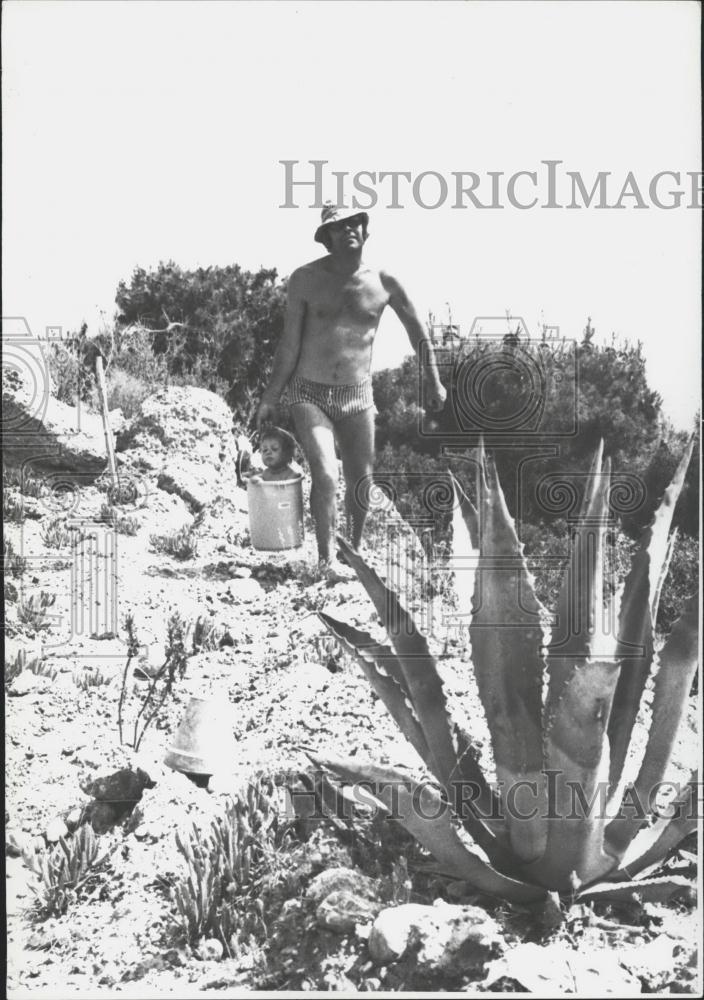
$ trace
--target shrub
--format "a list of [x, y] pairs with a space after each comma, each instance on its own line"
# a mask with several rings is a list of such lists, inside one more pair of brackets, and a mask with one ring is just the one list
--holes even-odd
[[4, 572], [14, 578], [21, 578], [26, 571], [27, 567], [27, 559], [16, 554], [13, 545], [9, 539], [5, 539], [3, 543], [3, 558]]
[[48, 627], [50, 623], [46, 611], [50, 607], [54, 606], [56, 599], [56, 595], [41, 591], [39, 595], [34, 594], [20, 604], [18, 611], [18, 617], [21, 622], [36, 631]]
[[[185, 270], [172, 262], [163, 262], [154, 270], [135, 269], [129, 282], [120, 282], [116, 296], [119, 313], [115, 339], [132, 337], [139, 328], [147, 327], [152, 354], [166, 366], [170, 380], [184, 379], [189, 383], [224, 392], [229, 385], [226, 398], [242, 423], [250, 422], [268, 377], [274, 353], [283, 330], [285, 285], [279, 281], [276, 271], [263, 268], [256, 272], [248, 272], [236, 265]], [[141, 377], [150, 377], [120, 361], [119, 366]]]
[[72, 533], [67, 524], [66, 520], [60, 517], [56, 517], [42, 525], [40, 533], [41, 538], [45, 546], [49, 548], [63, 549], [69, 545], [72, 537]]
[[142, 402], [155, 391], [155, 387], [143, 378], [125, 371], [115, 366], [120, 362], [115, 361], [108, 374], [106, 381], [108, 406], [110, 410], [119, 408], [125, 417], [129, 419], [140, 412]]
[[40, 917], [61, 916], [76, 899], [79, 892], [92, 872], [107, 859], [107, 854], [98, 860], [99, 849], [95, 835], [90, 825], [83, 825], [72, 839], [60, 838], [59, 843], [55, 848], [36, 854], [29, 852], [24, 853], [24, 861], [39, 880], [38, 886], [31, 886], [37, 898], [37, 910]]
[[8, 489], [3, 489], [3, 521], [21, 524], [25, 519], [23, 503], [19, 494]]
[[36, 498], [43, 496], [45, 489], [43, 480], [27, 469], [18, 469], [7, 466], [3, 462], [3, 485], [6, 487], [15, 487], [25, 496]]
[[4, 663], [4, 684], [8, 688], [12, 683], [22, 672], [26, 664], [26, 654], [24, 650], [19, 650], [15, 657], [11, 658], [5, 658]]
[[[185, 673], [187, 658], [185, 647], [185, 630], [183, 621], [178, 613], [174, 613], [169, 619], [164, 663], [153, 676], [134, 723], [132, 746], [134, 750], [138, 751], [142, 740], [150, 724], [163, 704], [167, 696], [172, 693], [177, 676], [182, 679]], [[128, 636], [128, 651], [118, 706], [118, 729], [121, 743], [123, 742], [122, 725], [122, 713], [128, 672], [131, 661], [137, 654], [139, 646], [136, 635], [133, 617], [128, 614], [125, 625]], [[142, 720], [141, 732], [138, 726]], [[161, 692], [156, 691], [161, 685]]]
[[668, 574], [663, 585], [657, 619], [658, 630], [668, 634], [677, 618], [682, 614], [687, 599], [698, 592], [699, 580], [699, 545], [697, 539], [679, 533], [675, 540]]
[[177, 919], [188, 940], [195, 943], [203, 935], [221, 940], [228, 955], [237, 954], [238, 946], [250, 936], [261, 938], [266, 935], [263, 890], [271, 890], [278, 878], [286, 879], [283, 847], [293, 834], [291, 822], [281, 822], [273, 800], [274, 784], [268, 779], [258, 778], [228, 805], [223, 815], [212, 822], [210, 831], [202, 833], [194, 826], [188, 838], [176, 835], [177, 846], [186, 864], [186, 874], [173, 889], [173, 898], [178, 914]]
[[72, 678], [75, 685], [82, 691], [86, 691], [91, 688], [110, 684], [112, 679], [110, 675], [104, 673], [98, 668], [81, 671], [77, 671], [73, 673]]
[[84, 323], [77, 333], [60, 342], [55, 341], [50, 344], [47, 353], [47, 360], [56, 398], [69, 405], [75, 406], [79, 401], [85, 403], [95, 402], [95, 384], [94, 369], [96, 353], [100, 351], [108, 358], [111, 352], [111, 341], [110, 330], [101, 330], [95, 338], [88, 337], [88, 325]]
[[199, 616], [187, 629], [187, 633], [191, 638], [193, 655], [201, 652], [214, 651], [220, 648], [222, 639], [224, 634], [224, 629], [216, 625], [211, 618], [203, 616]]
[[188, 560], [196, 557], [198, 550], [197, 538], [191, 528], [185, 526], [179, 530], [167, 535], [150, 535], [150, 544], [155, 552], [168, 554], [180, 560]]
[[140, 526], [138, 519], [132, 516], [124, 516], [112, 506], [105, 503], [101, 505], [99, 517], [101, 521], [113, 527], [118, 533], [133, 536], [137, 534]]

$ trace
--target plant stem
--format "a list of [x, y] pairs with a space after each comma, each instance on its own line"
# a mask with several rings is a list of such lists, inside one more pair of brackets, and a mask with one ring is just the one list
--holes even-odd
[[132, 746], [135, 751], [138, 749], [137, 737], [138, 725], [139, 721], [145, 710], [151, 698], [157, 683], [163, 674], [169, 662], [168, 658], [157, 672], [152, 680], [146, 696], [143, 702], [139, 712], [135, 720]]
[[120, 745], [122, 745], [123, 741], [122, 714], [122, 710], [124, 701], [126, 686], [127, 675], [133, 657], [131, 653], [128, 653], [127, 659], [123, 675], [121, 691], [118, 706], [118, 726]]

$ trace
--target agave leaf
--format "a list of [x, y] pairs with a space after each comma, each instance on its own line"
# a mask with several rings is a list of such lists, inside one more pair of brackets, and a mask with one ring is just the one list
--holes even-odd
[[[651, 792], [662, 781], [670, 762], [677, 733], [687, 704], [692, 681], [698, 662], [699, 630], [698, 626], [699, 608], [697, 596], [693, 595], [687, 602], [682, 616], [677, 620], [660, 653], [660, 668], [656, 676], [649, 736], [643, 760], [631, 793], [642, 803], [649, 802]], [[608, 847], [613, 853], [622, 854], [644, 821], [643, 816], [631, 816], [620, 810], [619, 814], [608, 827], [606, 832]]]
[[344, 648], [356, 658], [372, 688], [381, 699], [401, 731], [417, 752], [427, 767], [431, 767], [431, 756], [426, 739], [409, 703], [410, 697], [406, 688], [400, 663], [390, 647], [376, 643], [369, 634], [356, 629], [320, 612], [319, 617]]
[[679, 532], [678, 527], [675, 527], [669, 537], [665, 557], [653, 595], [651, 606], [651, 615], [653, 623], [656, 621], [662, 588], [668, 573], [672, 556]]
[[464, 844], [456, 827], [448, 803], [442, 799], [438, 791], [427, 784], [414, 782], [406, 773], [397, 769], [357, 761], [353, 759], [309, 754], [314, 763], [330, 770], [344, 781], [354, 784], [362, 782], [370, 793], [389, 813], [391, 818], [397, 821], [433, 855], [446, 873], [469, 882], [479, 890], [518, 902], [531, 902], [543, 897], [544, 890], [501, 874]]
[[619, 872], [632, 877], [663, 861], [672, 850], [688, 835], [698, 828], [697, 796], [698, 788], [696, 771], [681, 793], [671, 804], [672, 815], [659, 818], [652, 826], [640, 832], [630, 844], [621, 861]]
[[477, 811], [487, 826], [498, 836], [505, 834], [505, 824], [502, 816], [500, 798], [487, 782], [480, 763], [478, 747], [463, 727], [455, 724], [454, 733], [458, 759], [457, 768], [462, 781], [469, 785], [476, 795], [473, 801]]
[[614, 697], [608, 730], [608, 735], [611, 748], [610, 784], [612, 791], [620, 780], [641, 698], [653, 659], [653, 638], [654, 622], [657, 608], [653, 605], [661, 583], [662, 570], [667, 560], [669, 546], [668, 537], [676, 503], [681, 491], [694, 446], [692, 437], [670, 485], [667, 489], [650, 525], [644, 534], [639, 548], [633, 558], [630, 570], [625, 582], [619, 622], [619, 632], [621, 671]]
[[[530, 786], [518, 782], [536, 783], [537, 805], [532, 818], [520, 818], [513, 807], [506, 810], [511, 846], [520, 859], [530, 861], [542, 855], [547, 837], [545, 810], [542, 805], [543, 741], [541, 719], [542, 710], [543, 634], [540, 619], [542, 608], [537, 599], [513, 522], [509, 514], [493, 461], [485, 459], [482, 447], [479, 456], [480, 565], [475, 584], [473, 613], [470, 631], [474, 669], [492, 740], [497, 777], [519, 811], [526, 813], [526, 797], [515, 793]], [[535, 794], [527, 810], [536, 806]]]
[[603, 440], [594, 456], [588, 476], [579, 520], [572, 533], [570, 548], [570, 558], [565, 568], [561, 587], [557, 602], [557, 622], [552, 634], [547, 661], [549, 677], [548, 718], [575, 672], [591, 654], [590, 639], [602, 609], [603, 599], [603, 540], [606, 524], [610, 463], [602, 469]]
[[545, 715], [547, 770], [551, 777], [548, 794], [550, 809], [545, 855], [526, 870], [533, 878], [565, 892], [576, 876], [580, 883], [591, 882], [609, 872], [618, 860], [603, 850], [609, 757], [606, 733], [610, 709], [619, 673], [614, 639], [604, 630], [603, 573], [603, 547], [607, 521], [611, 463], [607, 460], [602, 471], [598, 464], [601, 448], [592, 465], [580, 520], [573, 532], [570, 562], [566, 570], [559, 600], [559, 635], [552, 640], [548, 656], [550, 679]]
[[407, 690], [431, 755], [430, 768], [442, 785], [448, 782], [456, 766], [456, 756], [451, 737], [450, 722], [442, 682], [424, 636], [418, 631], [412, 618], [401, 604], [398, 598], [356, 552], [340, 537], [339, 544], [347, 561], [352, 567], [369, 595], [390, 638], [400, 664]]
[[642, 902], [666, 902], [677, 894], [682, 894], [691, 891], [692, 885], [688, 879], [682, 876], [669, 876], [665, 877], [618, 883], [612, 882], [605, 882], [593, 885], [578, 894], [577, 899], [581, 902], [598, 902], [612, 903], [637, 901]]
[[452, 520], [452, 560], [459, 613], [465, 608], [465, 615], [470, 616], [475, 583], [476, 569], [479, 552], [479, 527], [478, 512], [464, 492], [455, 477], [451, 475], [451, 481], [455, 498]]

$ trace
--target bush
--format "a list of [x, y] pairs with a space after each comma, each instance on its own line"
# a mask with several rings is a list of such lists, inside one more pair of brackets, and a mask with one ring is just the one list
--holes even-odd
[[[564, 477], [564, 469], [571, 469], [578, 485], [600, 438], [605, 441], [605, 453], [612, 458], [614, 471], [644, 478], [663, 431], [660, 396], [649, 387], [640, 345], [598, 348], [586, 341], [573, 352], [564, 350], [564, 344], [523, 340], [511, 346], [492, 339], [462, 340], [454, 349], [440, 348], [436, 353], [449, 398], [433, 434], [419, 434], [419, 391], [418, 362], [409, 358], [397, 369], [377, 373], [374, 378], [376, 404], [378, 409], [377, 444], [381, 450], [387, 444], [396, 449], [405, 445], [420, 453], [437, 455], [449, 435], [483, 431], [490, 436], [493, 429], [512, 427], [524, 412], [536, 411], [526, 437], [528, 447], [518, 447], [506, 437], [506, 447], [496, 448], [495, 459], [511, 514], [533, 522], [565, 518], [569, 513], [546, 503], [544, 487], [551, 481], [545, 477]], [[652, 516], [659, 493], [650, 488], [638, 510], [639, 524], [633, 526], [634, 534]], [[556, 442], [554, 434], [562, 434], [557, 455], [525, 461], [531, 451]], [[672, 455], [683, 453], [681, 442], [676, 443]], [[517, 482], [517, 469], [521, 468], [521, 482]], [[661, 477], [663, 489], [669, 480]]]
[[3, 555], [4, 573], [14, 578], [21, 578], [27, 569], [27, 560], [23, 557], [15, 553], [14, 547], [9, 539], [5, 539], [3, 543]]
[[23, 496], [38, 498], [43, 496], [45, 489], [43, 480], [25, 468], [21, 469], [6, 466], [3, 461], [3, 487], [17, 488]]
[[54, 605], [56, 600], [56, 595], [43, 591], [38, 595], [34, 594], [20, 604], [18, 611], [18, 617], [20, 622], [28, 626], [35, 631], [48, 627], [50, 623], [46, 610]]
[[101, 521], [113, 527], [118, 533], [133, 536], [137, 534], [141, 523], [135, 517], [129, 516], [124, 516], [115, 508], [110, 504], [102, 503], [99, 516]]
[[176, 835], [177, 846], [186, 864], [186, 876], [174, 887], [173, 896], [180, 926], [190, 942], [194, 943], [204, 936], [216, 938], [221, 941], [228, 955], [237, 954], [239, 946], [250, 937], [261, 938], [266, 936], [264, 893], [274, 888], [277, 880], [286, 878], [283, 850], [293, 831], [292, 823], [281, 822], [273, 800], [274, 784], [266, 779], [258, 779], [230, 803], [222, 816], [212, 822], [210, 832], [202, 833], [194, 826], [187, 839]]
[[62, 549], [68, 546], [71, 541], [72, 534], [65, 520], [59, 517], [51, 520], [42, 526], [40, 534], [43, 542], [48, 548]]
[[38, 878], [39, 882], [38, 886], [31, 886], [36, 895], [38, 912], [41, 917], [61, 916], [76, 899], [79, 891], [85, 884], [90, 873], [105, 860], [106, 856], [98, 860], [99, 849], [96, 837], [90, 826], [84, 824], [72, 839], [60, 838], [59, 843], [53, 850], [44, 851], [38, 855], [28, 852], [24, 856], [25, 863]]
[[667, 633], [682, 612], [686, 598], [697, 592], [699, 583], [699, 547], [697, 539], [680, 534], [675, 541], [668, 574], [663, 585], [658, 613], [657, 626], [659, 631]]
[[21, 497], [18, 493], [7, 489], [3, 489], [3, 520], [9, 522], [21, 524], [25, 521], [24, 508]]
[[224, 637], [225, 631], [221, 626], [217, 626], [209, 617], [200, 616], [186, 629], [187, 636], [191, 638], [193, 655], [198, 653], [218, 650], [221, 646], [221, 641]]
[[[242, 424], [250, 422], [268, 378], [274, 353], [283, 330], [285, 285], [278, 281], [277, 271], [263, 268], [256, 272], [248, 272], [235, 265], [184, 270], [172, 262], [162, 263], [154, 270], [135, 269], [128, 283], [120, 282], [115, 299], [119, 310], [115, 339], [132, 337], [135, 330], [147, 328], [152, 356], [164, 365], [170, 379], [223, 392]], [[151, 381], [151, 376], [117, 361], [118, 367]]]
[[184, 526], [183, 528], [168, 535], [150, 535], [150, 544], [155, 552], [168, 554], [182, 561], [197, 557], [198, 548], [197, 539], [192, 529]]
[[144, 379], [129, 373], [117, 367], [112, 367], [106, 379], [107, 397], [109, 410], [120, 408], [125, 418], [129, 419], [139, 413], [144, 400], [155, 391], [155, 387]]

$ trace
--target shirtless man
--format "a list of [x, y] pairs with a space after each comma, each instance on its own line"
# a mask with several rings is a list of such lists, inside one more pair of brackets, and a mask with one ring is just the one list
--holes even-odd
[[419, 356], [424, 342], [428, 377], [427, 406], [433, 410], [441, 410], [447, 394], [440, 382], [430, 342], [414, 308], [400, 283], [386, 271], [376, 270], [362, 263], [362, 251], [367, 237], [368, 213], [339, 209], [328, 203], [322, 209], [322, 221], [314, 237], [327, 248], [328, 254], [295, 270], [290, 278], [284, 332], [276, 353], [271, 378], [258, 409], [257, 422], [259, 427], [276, 421], [278, 401], [285, 387], [298, 439], [311, 471], [311, 500], [320, 564], [337, 573], [333, 557], [335, 550], [337, 466], [335, 446], [337, 442], [346, 484], [346, 508], [351, 546], [359, 548], [367, 512], [356, 492], [357, 483], [372, 475], [374, 460], [374, 408], [371, 373], [372, 348], [381, 316], [387, 304], [396, 312]]

